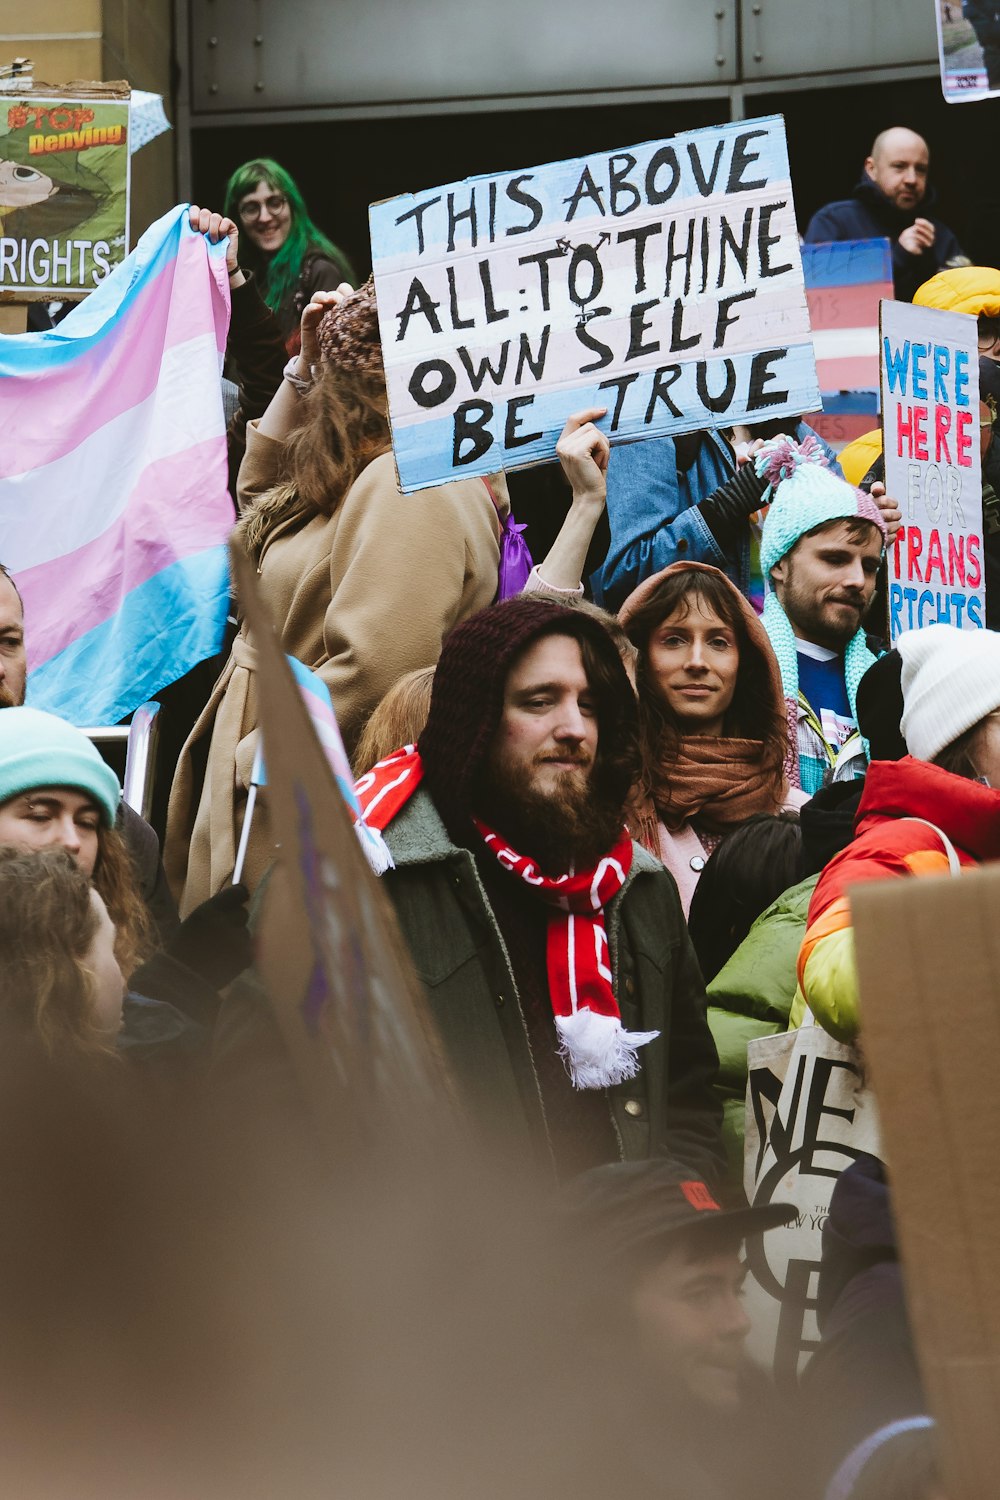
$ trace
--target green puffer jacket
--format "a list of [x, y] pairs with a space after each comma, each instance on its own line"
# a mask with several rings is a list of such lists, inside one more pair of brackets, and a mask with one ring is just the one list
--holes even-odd
[[[384, 832], [396, 866], [382, 877], [440, 1032], [446, 1056], [471, 1121], [523, 1168], [527, 1157], [553, 1171], [544, 1110], [518, 994], [504, 943], [469, 851], [452, 843], [427, 791], [420, 787]], [[636, 1160], [667, 1152], [695, 1173], [717, 1182], [722, 1168], [721, 1109], [712, 1089], [718, 1061], [705, 1016], [704, 990], [672, 877], [637, 844], [626, 884], [607, 907], [606, 922], [614, 987], [624, 1026], [631, 1030], [658, 1030], [661, 1036], [641, 1049], [639, 1075], [606, 1091], [622, 1160]]]
[[814, 875], [785, 891], [755, 922], [741, 945], [707, 987], [709, 1024], [720, 1056], [719, 1075], [716, 1091], [722, 1100], [724, 1112], [723, 1130], [731, 1179], [743, 1182], [744, 1112], [747, 1077], [747, 1045], [752, 1040], [787, 1030], [797, 983], [797, 961], [805, 929], [809, 902], [819, 876]]

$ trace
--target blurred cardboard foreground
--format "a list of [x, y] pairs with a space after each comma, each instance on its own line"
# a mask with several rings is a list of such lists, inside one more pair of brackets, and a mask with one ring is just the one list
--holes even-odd
[[364, 857], [348, 812], [260, 595], [254, 567], [235, 541], [230, 549], [241, 611], [249, 623], [258, 658], [257, 685], [276, 858], [266, 889], [256, 959], [310, 1113], [327, 1148], [350, 1155], [360, 1142], [390, 1135], [394, 1143], [435, 1150], [451, 1106], [451, 1090], [433, 1022], [390, 903]]
[[939, 1425], [943, 1488], [950, 1500], [982, 1500], [995, 1491], [1000, 1462], [1000, 1166], [997, 1148], [997, 1095], [1000, 1084], [1000, 865], [949, 878], [896, 881], [857, 888], [851, 897], [861, 992], [862, 1045], [879, 1103], [909, 1309], [929, 1403]]

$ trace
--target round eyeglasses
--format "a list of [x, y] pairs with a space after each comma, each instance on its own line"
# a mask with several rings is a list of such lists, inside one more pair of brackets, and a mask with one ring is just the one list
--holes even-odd
[[258, 221], [265, 207], [271, 216], [277, 216], [287, 207], [288, 201], [284, 194], [275, 194], [262, 201], [251, 199], [240, 205], [238, 211], [240, 219], [247, 223]]

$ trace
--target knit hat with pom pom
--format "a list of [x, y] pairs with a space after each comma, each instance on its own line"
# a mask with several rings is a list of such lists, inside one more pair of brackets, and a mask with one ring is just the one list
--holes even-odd
[[[887, 529], [880, 510], [871, 498], [831, 472], [818, 444], [810, 437], [800, 444], [784, 436], [763, 444], [755, 459], [756, 473], [770, 484], [770, 505], [763, 524], [760, 552], [762, 571], [769, 581], [771, 568], [785, 557], [804, 535], [820, 527], [851, 518], [870, 522], [878, 529], [884, 545]], [[779, 663], [786, 700], [792, 705], [798, 702], [798, 660], [792, 627], [774, 592], [769, 587], [762, 619]], [[862, 676], [875, 661], [860, 627], [844, 652], [845, 683], [852, 715], [856, 718], [856, 692]]]
[[791, 550], [802, 536], [816, 528], [842, 519], [860, 519], [872, 522], [880, 531], [884, 544], [887, 528], [875, 501], [830, 471], [818, 443], [811, 436], [799, 444], [786, 437], [779, 437], [764, 444], [755, 457], [756, 473], [771, 486], [770, 506], [764, 522], [761, 540], [761, 565], [765, 575]]

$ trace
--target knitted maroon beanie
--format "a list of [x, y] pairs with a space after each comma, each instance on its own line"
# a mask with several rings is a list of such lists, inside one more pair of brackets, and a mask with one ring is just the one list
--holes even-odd
[[359, 374], [373, 381], [385, 381], [374, 284], [372, 277], [338, 305], [325, 313], [317, 326], [317, 336], [324, 362], [330, 366]]
[[419, 742], [426, 784], [443, 819], [453, 836], [463, 830], [471, 814], [476, 778], [486, 758], [501, 718], [506, 678], [515, 658], [538, 639], [550, 634], [563, 634], [589, 644], [605, 670], [606, 688], [598, 693], [599, 765], [606, 793], [625, 802], [636, 767], [637, 713], [634, 693], [614, 643], [598, 619], [556, 603], [522, 596], [486, 608], [456, 627], [446, 639], [435, 674], [429, 716]]

